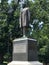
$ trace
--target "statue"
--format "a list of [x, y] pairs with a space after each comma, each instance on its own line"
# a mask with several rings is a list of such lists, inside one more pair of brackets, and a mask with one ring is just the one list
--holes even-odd
[[23, 37], [25, 37], [25, 31], [26, 27], [28, 27], [29, 26], [30, 16], [29, 8], [25, 8], [21, 10], [23, 11], [20, 12], [20, 19], [19, 20], [20, 28], [23, 28]]

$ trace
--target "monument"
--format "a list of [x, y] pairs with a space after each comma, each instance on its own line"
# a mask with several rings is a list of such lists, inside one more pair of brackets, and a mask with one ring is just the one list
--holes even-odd
[[25, 8], [21, 10], [23, 11], [20, 12], [20, 16], [19, 20], [20, 28], [24, 29], [23, 30], [22, 33], [23, 31], [23, 37], [25, 37], [26, 28], [29, 27], [30, 15], [30, 13], [29, 8]]
[[24, 8], [20, 13], [20, 20], [19, 18], [20, 22], [19, 20], [20, 26], [20, 28], [24, 28], [23, 29], [22, 33], [23, 31], [23, 36], [24, 37], [13, 40], [13, 58], [12, 62], [7, 65], [42, 65], [42, 64], [38, 62], [38, 58], [37, 45], [37, 41], [35, 39], [29, 38], [27, 37], [25, 31], [26, 33], [26, 27], [28, 27], [29, 26], [30, 16], [29, 8]]
[[38, 59], [37, 56], [38, 58], [37, 53], [37, 41], [35, 39], [27, 38], [25, 34], [25, 30], [27, 26], [28, 28], [29, 24], [27, 24], [30, 20], [30, 15], [29, 8], [24, 8], [21, 13], [20, 18], [20, 22], [19, 20], [20, 26], [20, 28], [24, 28], [23, 29], [22, 33], [23, 31], [23, 37], [18, 39], [15, 39], [13, 42], [13, 61], [36, 61]]

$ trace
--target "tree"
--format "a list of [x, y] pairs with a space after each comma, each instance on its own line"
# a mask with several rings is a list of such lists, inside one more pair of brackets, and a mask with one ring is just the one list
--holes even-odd
[[49, 44], [49, 37], [48, 33], [49, 29], [48, 31], [49, 25], [45, 25], [41, 32], [41, 36], [39, 41], [41, 41], [39, 45], [40, 46], [39, 49], [40, 47], [39, 51], [39, 55], [40, 61], [41, 61], [47, 65], [48, 62], [49, 64], [49, 51], [48, 53], [49, 47], [48, 48]]
[[[31, 19], [29, 25], [30, 23], [31, 29], [30, 28], [26, 29], [30, 31], [26, 33], [29, 34], [27, 35], [33, 38], [37, 39], [39, 47], [38, 48], [39, 52], [39, 56], [40, 60], [41, 61], [47, 64], [49, 61], [48, 62], [49, 56], [49, 52], [48, 54], [49, 50], [49, 2], [46, 0], [42, 0], [38, 1], [40, 0], [35, 0], [34, 2], [30, 1], [27, 0], [24, 5], [24, 7], [29, 7], [30, 9]], [[5, 1], [1, 0], [0, 7], [0, 51], [1, 49], [0, 54], [0, 59], [3, 59], [1, 60], [0, 60], [0, 64], [2, 61], [2, 64], [4, 60], [5, 61], [9, 62], [9, 60], [11, 60], [12, 47], [12, 43], [11, 45], [13, 39], [20, 37], [22, 37], [22, 31], [21, 33], [22, 29], [19, 28], [19, 11], [20, 13], [19, 8], [19, 3], [17, 3], [13, 0], [12, 1], [10, 4], [8, 4], [8, 0], [3, 0]]]
[[30, 22], [32, 26], [32, 34], [30, 36], [36, 39], [37, 39], [39, 46], [38, 50], [39, 48], [39, 60], [45, 63], [46, 65], [49, 61], [48, 62], [49, 58], [49, 54], [48, 49], [49, 51], [48, 45], [49, 47], [49, 40], [48, 42], [49, 38], [49, 33], [48, 35], [49, 29], [48, 30], [49, 26], [49, 11], [48, 13], [49, 9], [48, 6], [49, 8], [49, 2], [46, 0], [39, 0], [41, 1], [37, 0], [33, 2], [30, 2], [29, 4], [31, 15], [31, 22]]
[[[12, 40], [18, 37], [21, 37], [22, 35], [22, 34], [19, 27], [19, 11], [18, 4], [16, 4], [14, 0], [9, 4], [8, 5], [8, 0], [3, 0], [5, 1], [1, 0], [0, 7], [0, 63], [3, 63], [4, 61], [8, 62], [11, 61], [12, 56], [11, 52], [12, 54]], [[17, 32], [18, 32], [18, 33], [17, 34]], [[1, 59], [2, 59], [2, 60], [1, 61]]]
[[[7, 3], [8, 4], [6, 0], [4, 1], [1, 0], [0, 7], [0, 63], [4, 62], [3, 61], [3, 56], [7, 50], [6, 51], [7, 43], [6, 45], [7, 37], [7, 31], [8, 29], [7, 24], [6, 20], [7, 22], [7, 14], [6, 13], [8, 9]], [[6, 2], [5, 3], [5, 1], [6, 1]], [[2, 60], [1, 61], [1, 59], [2, 59]]]

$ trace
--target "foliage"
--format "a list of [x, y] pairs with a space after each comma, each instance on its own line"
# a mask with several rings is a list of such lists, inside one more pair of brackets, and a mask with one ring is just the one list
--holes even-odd
[[[9, 4], [8, 5], [8, 0], [3, 0], [5, 1], [1, 0], [0, 7], [0, 63], [3, 63], [4, 61], [8, 62], [12, 60], [12, 40], [18, 37], [21, 37], [22, 35], [22, 34], [19, 27], [19, 11], [18, 4], [16, 4], [14, 0], [11, 0], [13, 1]], [[17, 34], [17, 32], [18, 32], [18, 33]], [[1, 61], [1, 59], [2, 59], [2, 60]]]
[[[27, 0], [24, 5], [23, 7], [29, 7], [30, 9], [30, 16], [31, 14], [30, 19], [31, 17], [30, 23], [29, 23], [31, 28], [28, 28], [27, 31], [29, 30], [29, 32], [27, 32], [27, 35], [33, 38], [37, 39], [39, 47], [38, 45], [38, 47], [39, 53], [38, 51], [39, 56], [39, 60], [43, 62], [48, 63], [49, 61], [49, 2], [46, 0], [34, 0], [34, 2], [30, 1]], [[21, 33], [22, 29], [19, 28], [19, 13], [20, 15], [19, 7], [19, 3], [17, 3], [13, 0], [12, 1], [9, 5], [8, 0], [1, 0], [0, 7], [0, 63], [2, 63], [6, 61], [7, 62], [11, 61], [12, 57], [11, 55], [12, 53], [12, 40], [14, 39], [22, 36], [22, 31]]]
[[38, 46], [39, 53], [38, 51], [39, 56], [39, 60], [43, 62], [48, 63], [49, 61], [49, 51], [48, 53], [49, 47], [48, 49], [49, 43], [49, 2], [46, 0], [42, 0], [38, 1], [40, 0], [35, 0], [33, 3], [32, 0], [29, 4], [31, 15], [31, 22], [30, 22], [32, 26], [32, 30], [33, 28], [31, 35], [30, 36], [36, 39], [37, 39], [38, 43], [39, 48]]

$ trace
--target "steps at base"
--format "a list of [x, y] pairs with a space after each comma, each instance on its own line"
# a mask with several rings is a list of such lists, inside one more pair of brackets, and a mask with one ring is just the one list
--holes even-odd
[[30, 61], [32, 62], [28, 61], [13, 61], [7, 64], [10, 65], [43, 65], [43, 64], [37, 61]]

